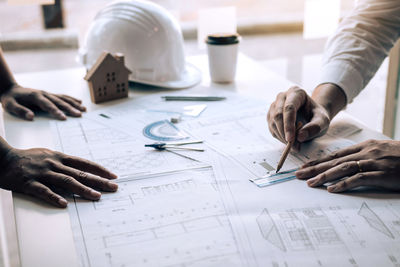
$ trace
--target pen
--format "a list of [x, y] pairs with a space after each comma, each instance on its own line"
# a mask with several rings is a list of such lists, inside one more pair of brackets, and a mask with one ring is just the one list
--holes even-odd
[[219, 101], [227, 99], [225, 98], [227, 97], [211, 96], [193, 96], [187, 95], [189, 96], [164, 96], [160, 97], [162, 98], [166, 101]]
[[[294, 141], [296, 138], [292, 141], [287, 143], [287, 144], [280, 159], [276, 169], [276, 172], [277, 174], [282, 167], [293, 145], [295, 141]], [[302, 123], [298, 121], [296, 130], [296, 134], [297, 136], [297, 131], [302, 127]]]
[[98, 115], [108, 119], [112, 119], [110, 117], [105, 114], [101, 113]]

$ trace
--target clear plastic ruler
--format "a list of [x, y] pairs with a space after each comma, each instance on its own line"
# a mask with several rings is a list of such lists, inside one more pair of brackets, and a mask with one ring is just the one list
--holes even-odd
[[285, 171], [277, 173], [269, 174], [266, 175], [261, 177], [250, 179], [250, 181], [259, 187], [264, 187], [275, 184], [291, 180], [296, 178], [295, 173], [298, 169], [299, 168], [294, 168], [296, 169], [292, 169]]

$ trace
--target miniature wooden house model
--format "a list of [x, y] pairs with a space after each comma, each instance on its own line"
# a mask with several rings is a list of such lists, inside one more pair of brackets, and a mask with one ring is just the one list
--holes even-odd
[[95, 104], [111, 100], [127, 97], [129, 87], [128, 82], [128, 78], [131, 71], [124, 65], [124, 56], [121, 54], [115, 54], [115, 56], [107, 52], [103, 52], [91, 69], [87, 73], [84, 79], [88, 81], [90, 90], [91, 99]]

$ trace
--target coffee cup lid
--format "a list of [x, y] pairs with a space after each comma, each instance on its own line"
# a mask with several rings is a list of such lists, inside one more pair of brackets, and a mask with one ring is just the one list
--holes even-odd
[[211, 34], [207, 36], [206, 41], [207, 44], [216, 45], [226, 45], [239, 43], [240, 38], [239, 34], [235, 33], [218, 33], [216, 34]]

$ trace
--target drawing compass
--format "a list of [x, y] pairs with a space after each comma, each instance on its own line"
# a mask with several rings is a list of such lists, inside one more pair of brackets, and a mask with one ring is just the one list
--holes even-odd
[[195, 161], [200, 162], [200, 161], [185, 155], [178, 153], [172, 150], [181, 150], [192, 151], [203, 152], [206, 150], [199, 148], [190, 147], [186, 147], [183, 145], [196, 144], [203, 143], [203, 140], [195, 140], [193, 141], [182, 142], [166, 143], [158, 142], [151, 144], [145, 144], [145, 147], [150, 147], [160, 151], [167, 151], [185, 158]]
[[192, 144], [196, 144], [203, 143], [203, 141], [201, 140], [198, 140], [194, 141], [181, 142], [169, 143], [165, 143], [159, 142], [151, 144], [145, 144], [145, 147], [151, 147], [156, 149], [159, 150], [173, 149], [180, 150], [186, 150], [195, 151], [204, 152], [204, 149], [195, 148], [191, 147], [182, 147], [183, 145]]

